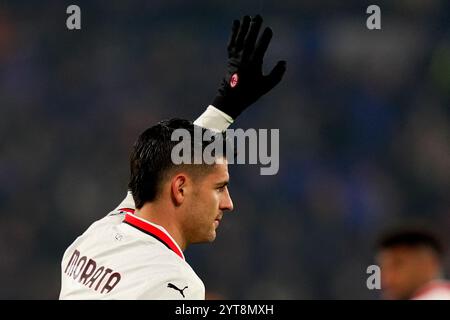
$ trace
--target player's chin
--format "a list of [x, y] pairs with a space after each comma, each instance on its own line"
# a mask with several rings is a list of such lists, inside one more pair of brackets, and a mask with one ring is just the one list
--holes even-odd
[[216, 238], [216, 233], [215, 229], [212, 228], [207, 231], [202, 233], [201, 235], [199, 234], [197, 235], [196, 240], [194, 240], [190, 243], [208, 243], [213, 242]]
[[204, 235], [203, 239], [204, 241], [202, 242], [212, 242], [216, 239], [217, 235], [217, 234], [216, 230], [218, 226], [217, 223], [212, 223], [214, 224], [210, 225], [208, 231], [203, 234]]
[[215, 228], [213, 229], [212, 229], [208, 236], [208, 240], [206, 241], [211, 242], [212, 242], [216, 239], [217, 235]]

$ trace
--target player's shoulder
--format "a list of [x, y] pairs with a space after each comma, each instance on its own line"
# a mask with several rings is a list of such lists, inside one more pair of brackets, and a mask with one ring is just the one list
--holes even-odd
[[120, 205], [119, 207], [111, 211], [105, 216], [93, 222], [86, 230], [83, 234], [84, 234], [92, 232], [96, 232], [97, 233], [96, 229], [106, 228], [111, 229], [109, 228], [114, 227], [119, 225], [124, 221], [126, 214], [130, 212], [134, 212], [134, 209], [132, 209], [122, 208]]
[[[124, 250], [124, 256], [134, 257], [133, 260], [135, 264], [137, 263], [141, 265], [144, 270], [152, 270], [153, 274], [159, 272], [169, 274], [183, 274], [191, 276], [195, 273], [189, 264], [185, 260], [163, 245], [157, 240], [151, 239], [133, 238], [129, 241], [124, 238], [125, 242], [133, 241], [132, 245], [128, 246]], [[122, 234], [126, 238], [127, 234]], [[119, 226], [123, 228], [126, 226]]]
[[147, 278], [142, 290], [137, 297], [139, 299], [191, 299], [195, 300], [200, 299], [204, 299], [205, 293], [205, 288], [203, 283], [193, 270], [187, 267], [183, 264], [168, 260], [156, 259], [148, 267], [151, 273], [147, 274]]
[[[204, 299], [204, 293], [205, 289], [202, 281], [183, 256], [178, 255], [160, 241], [147, 235], [138, 233], [128, 225], [123, 224], [118, 228], [123, 236], [124, 242], [133, 241], [132, 245], [127, 246], [121, 255], [125, 260], [129, 261], [128, 266], [123, 265], [124, 269], [130, 270], [133, 278], [142, 280], [141, 290], [136, 299]], [[129, 235], [133, 238], [128, 240]]]
[[107, 226], [117, 225], [121, 223], [124, 219], [125, 215], [125, 213], [120, 211], [112, 211], [105, 216], [95, 221], [90, 225], [86, 231], [91, 231], [92, 229], [99, 228]]
[[74, 250], [72, 249], [82, 244], [87, 244], [91, 242], [102, 242], [101, 240], [105, 235], [110, 233], [109, 230], [113, 227], [120, 225], [124, 219], [125, 215], [125, 212], [114, 210], [106, 215], [90, 224], [69, 246], [65, 251], [64, 256], [65, 256]]
[[128, 230], [131, 233], [126, 224], [122, 224], [117, 229], [121, 237], [119, 247], [116, 248], [113, 255], [109, 257], [116, 269], [121, 270], [123, 280], [117, 288], [118, 294], [126, 299], [204, 299], [204, 295], [205, 289], [202, 281], [191, 267], [185, 260], [163, 245], [157, 240], [136, 237], [136, 235], [127, 233]]

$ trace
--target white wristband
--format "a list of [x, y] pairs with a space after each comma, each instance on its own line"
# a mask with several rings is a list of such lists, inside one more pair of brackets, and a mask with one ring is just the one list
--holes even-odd
[[233, 122], [233, 119], [228, 115], [222, 111], [216, 108], [212, 105], [209, 105], [205, 112], [198, 117], [194, 122], [195, 125], [214, 131], [219, 132], [225, 131]]

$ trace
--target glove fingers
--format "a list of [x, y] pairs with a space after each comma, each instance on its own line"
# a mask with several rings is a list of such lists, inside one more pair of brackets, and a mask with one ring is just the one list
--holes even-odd
[[229, 40], [227, 47], [228, 52], [229, 52], [235, 47], [236, 43], [236, 39], [239, 29], [240, 24], [239, 20], [234, 20], [233, 22], [231, 34]]
[[245, 37], [247, 34], [249, 28], [250, 22], [250, 17], [247, 15], [242, 18], [242, 22], [241, 22], [239, 31], [237, 35], [235, 45], [236, 43], [235, 48], [238, 51], [242, 50], [244, 42]]
[[281, 80], [286, 70], [286, 61], [279, 61], [270, 73], [270, 74], [264, 77], [264, 88], [265, 92], [267, 92], [277, 85]]
[[258, 41], [258, 42], [255, 49], [253, 58], [257, 60], [261, 60], [262, 62], [265, 53], [271, 40], [273, 34], [272, 29], [268, 27], [264, 29], [263, 33]]
[[261, 16], [260, 15], [256, 15], [256, 16], [252, 18], [249, 29], [244, 41], [243, 56], [245, 58], [249, 58], [249, 57], [252, 53], [255, 47], [255, 43], [261, 27], [263, 21]]

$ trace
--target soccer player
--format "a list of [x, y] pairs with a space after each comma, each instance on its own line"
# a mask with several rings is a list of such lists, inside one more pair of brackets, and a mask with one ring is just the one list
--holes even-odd
[[285, 61], [279, 61], [268, 75], [262, 75], [263, 58], [272, 37], [271, 28], [265, 28], [258, 40], [262, 19], [259, 15], [252, 18], [246, 16], [240, 21], [234, 20], [228, 47], [228, 57], [227, 72], [212, 103], [194, 123], [179, 119], [163, 121], [145, 130], [139, 137], [133, 148], [130, 160], [131, 175], [128, 194], [119, 206], [105, 217], [95, 222], [71, 244], [64, 254], [61, 265], [62, 279], [60, 299], [205, 299], [205, 289], [203, 283], [185, 260], [183, 252], [190, 244], [213, 241], [224, 212], [234, 209], [227, 185], [229, 178], [226, 160], [209, 165], [205, 163], [175, 165], [170, 157], [174, 142], [170, 140], [172, 132], [177, 129], [184, 129], [192, 133], [195, 127], [218, 132], [225, 130], [243, 111], [280, 82], [286, 68]]
[[381, 287], [384, 299], [398, 300], [402, 299], [425, 300], [450, 300], [450, 282], [443, 280], [443, 266], [444, 250], [442, 245], [434, 234], [421, 230], [409, 229], [404, 229], [387, 234], [383, 236], [378, 245], [378, 253], [377, 258], [381, 271]]

